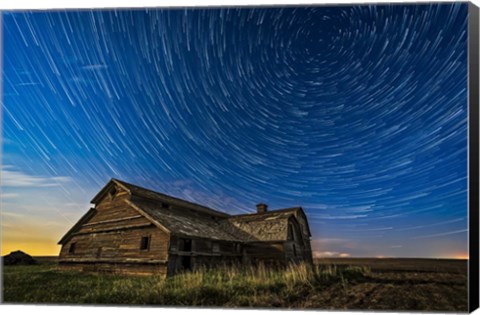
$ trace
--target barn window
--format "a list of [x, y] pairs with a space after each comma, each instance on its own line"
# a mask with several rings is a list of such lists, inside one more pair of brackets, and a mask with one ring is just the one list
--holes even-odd
[[116, 187], [114, 187], [110, 190], [109, 194], [111, 199], [113, 199], [115, 196], [117, 192], [117, 191]]
[[75, 252], [76, 247], [76, 243], [71, 243], [69, 248], [69, 252], [70, 254], [74, 254]]
[[162, 202], [161, 205], [162, 208], [168, 209], [170, 205], [168, 203]]
[[187, 251], [188, 252], [192, 251], [192, 240], [188, 239], [185, 239], [184, 242], [184, 251]]
[[220, 250], [219, 244], [217, 243], [213, 243], [212, 246], [212, 250], [214, 253], [218, 253]]
[[143, 250], [147, 250], [149, 249], [150, 241], [150, 237], [148, 236], [144, 237], [142, 237], [141, 240], [140, 249]]
[[293, 246], [293, 254], [295, 258], [297, 255], [297, 253], [295, 243]]
[[190, 239], [180, 239], [179, 242], [179, 251], [191, 252], [192, 250], [192, 240]]
[[292, 223], [289, 223], [288, 226], [288, 240], [293, 240], [294, 238], [294, 228]]
[[235, 251], [236, 253], [240, 253], [241, 251], [241, 245], [239, 243], [235, 243], [234, 245]]

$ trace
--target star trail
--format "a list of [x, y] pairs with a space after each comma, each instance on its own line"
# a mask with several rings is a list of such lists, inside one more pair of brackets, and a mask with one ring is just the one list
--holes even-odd
[[3, 246], [6, 251], [22, 246], [43, 254], [57, 254], [56, 240], [88, 209], [90, 199], [112, 177], [232, 213], [252, 212], [258, 202], [266, 202], [271, 209], [302, 205], [311, 223], [313, 247], [317, 256], [463, 257], [467, 255], [467, 25], [468, 3], [448, 3], [429, 5], [373, 5], [278, 7], [47, 11], [3, 11], [3, 93], [2, 214]]

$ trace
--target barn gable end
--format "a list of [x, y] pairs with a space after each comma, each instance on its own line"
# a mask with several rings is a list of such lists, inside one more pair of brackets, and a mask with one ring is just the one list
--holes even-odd
[[[114, 185], [110, 182], [103, 191], [100, 197], [96, 199], [96, 208], [92, 208], [59, 242], [62, 246], [59, 257], [60, 264], [65, 267], [76, 266], [88, 270], [97, 270], [118, 271], [136, 273], [142, 273], [142, 270], [148, 270], [166, 274], [170, 234], [165, 228], [161, 229], [158, 222], [150, 220], [127, 202], [131, 197], [130, 193], [122, 187]], [[142, 248], [142, 242], [148, 239], [147, 248]], [[138, 263], [146, 267], [138, 269]]]

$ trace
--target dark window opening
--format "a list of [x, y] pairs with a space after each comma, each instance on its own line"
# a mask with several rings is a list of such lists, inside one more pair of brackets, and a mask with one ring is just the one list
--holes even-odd
[[295, 243], [293, 246], [293, 254], [295, 258], [297, 255], [297, 253]]
[[188, 252], [192, 251], [192, 240], [190, 239], [179, 239], [179, 251], [183, 251]]
[[162, 208], [164, 208], [168, 209], [169, 208], [169, 204], [167, 203], [162, 202], [161, 205]]
[[218, 243], [213, 243], [212, 246], [212, 251], [216, 253], [220, 251], [220, 247]]
[[191, 256], [182, 256], [182, 261], [181, 259], [182, 267], [185, 270], [190, 270], [192, 269], [192, 265]]
[[148, 237], [142, 237], [141, 240], [140, 249], [143, 250], [148, 250], [149, 248], [150, 241], [150, 237], [146, 236]]
[[69, 252], [70, 254], [74, 254], [75, 252], [76, 247], [76, 243], [72, 243], [71, 245], [70, 243]]
[[114, 186], [110, 191], [109, 194], [112, 199], [114, 198], [117, 192], [117, 190]]
[[293, 232], [294, 234], [293, 228], [294, 230], [293, 224], [289, 223], [288, 228], [288, 240], [293, 240], [294, 238]]
[[191, 250], [192, 252], [192, 240], [188, 239], [184, 240], [184, 251], [190, 252]]

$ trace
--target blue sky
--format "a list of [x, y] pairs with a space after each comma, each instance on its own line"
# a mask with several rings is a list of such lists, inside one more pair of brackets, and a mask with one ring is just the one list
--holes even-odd
[[317, 256], [464, 257], [467, 251], [467, 3], [432, 5], [358, 6], [225, 9], [3, 12], [3, 103], [2, 220], [4, 252], [22, 246], [32, 251], [55, 253], [57, 240], [89, 208], [89, 200], [112, 177], [232, 213], [253, 212], [256, 203], [265, 202], [271, 209], [303, 205], [313, 232], [313, 245]]

